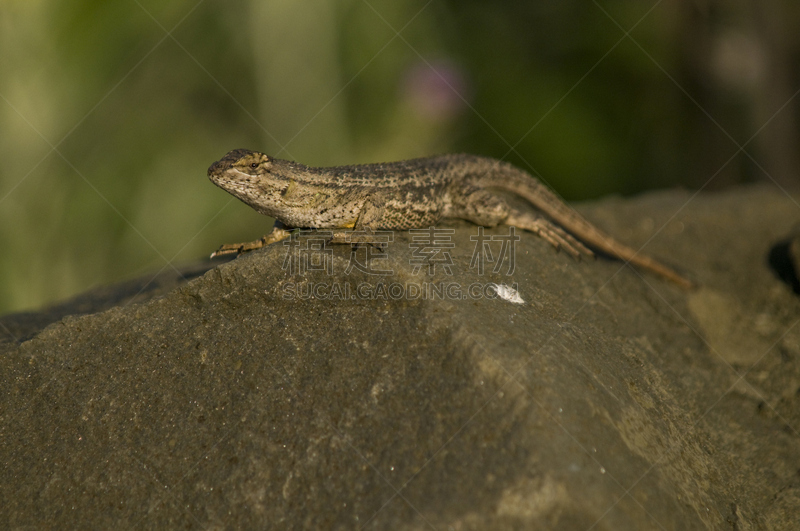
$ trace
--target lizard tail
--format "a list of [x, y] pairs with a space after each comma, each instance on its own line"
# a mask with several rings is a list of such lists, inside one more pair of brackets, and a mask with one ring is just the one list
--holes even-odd
[[573, 235], [593, 247], [627, 262], [650, 271], [686, 289], [694, 288], [695, 284], [674, 270], [620, 242], [596, 227], [573, 209], [564, 203], [555, 193], [523, 171], [507, 163], [490, 159], [485, 159], [491, 166], [478, 180], [482, 186], [492, 187], [511, 192], [525, 199]]

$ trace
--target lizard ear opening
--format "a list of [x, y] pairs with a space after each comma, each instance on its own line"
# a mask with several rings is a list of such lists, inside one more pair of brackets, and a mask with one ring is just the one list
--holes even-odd
[[269, 173], [272, 167], [272, 165], [273, 159], [267, 155], [262, 154], [262, 158], [259, 162], [259, 164], [264, 171], [268, 173]]

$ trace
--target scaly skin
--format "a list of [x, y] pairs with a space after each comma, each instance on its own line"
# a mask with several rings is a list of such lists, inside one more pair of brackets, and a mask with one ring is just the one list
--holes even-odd
[[[430, 227], [443, 218], [459, 218], [490, 227], [503, 223], [535, 232], [552, 244], [576, 257], [593, 254], [581, 242], [657, 274], [685, 288], [693, 287], [691, 282], [673, 270], [619, 242], [596, 227], [564, 203], [536, 179], [512, 165], [494, 159], [463, 154], [444, 155], [387, 163], [318, 168], [275, 158], [253, 151], [241, 149], [232, 151], [209, 167], [208, 174], [211, 181], [263, 214], [275, 218], [278, 222], [271, 233], [254, 242], [223, 245], [213, 256], [243, 252], [259, 248], [288, 237], [292, 228], [376, 230], [402, 230]], [[542, 217], [511, 209], [503, 199], [489, 192], [487, 188], [502, 189], [521, 196], [567, 231], [561, 229]], [[334, 233], [334, 242], [345, 242], [342, 233]]]

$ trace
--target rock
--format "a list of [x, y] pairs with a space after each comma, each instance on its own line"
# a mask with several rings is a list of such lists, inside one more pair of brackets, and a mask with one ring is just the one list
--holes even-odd
[[[24, 341], [0, 341], [0, 518], [9, 528], [546, 529], [793, 529], [800, 511], [800, 300], [769, 266], [768, 256], [800, 218], [794, 200], [764, 186], [711, 195], [669, 192], [582, 206], [582, 211], [608, 231], [681, 269], [704, 286], [690, 293], [610, 259], [576, 262], [530, 234], [518, 234], [513, 272], [507, 257], [498, 270], [487, 260], [483, 275], [470, 267], [478, 228], [463, 222], [442, 226], [440, 254], [427, 253], [409, 233], [396, 233], [385, 258], [372, 260], [373, 269], [392, 270], [390, 276], [353, 268], [349, 249], [338, 246], [321, 255], [279, 244], [219, 266], [175, 288], [152, 291], [150, 299], [105, 307], [127, 298], [100, 297], [94, 313], [67, 316], [39, 331], [47, 319], [29, 319]], [[496, 296], [497, 284], [516, 289], [523, 305]], [[499, 226], [484, 235], [507, 236], [510, 229]], [[356, 256], [363, 266], [372, 248], [360, 249]], [[488, 241], [496, 260], [502, 240]]]

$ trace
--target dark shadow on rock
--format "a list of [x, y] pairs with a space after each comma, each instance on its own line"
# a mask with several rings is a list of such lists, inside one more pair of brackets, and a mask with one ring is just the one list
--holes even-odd
[[771, 269], [779, 279], [789, 286], [795, 294], [800, 295], [800, 228], [796, 227], [792, 230], [793, 235], [780, 241], [771, 248], [768, 257], [768, 262]]
[[47, 326], [68, 316], [76, 316], [100, 312], [116, 306], [125, 306], [130, 303], [143, 302], [167, 293], [178, 286], [203, 274], [217, 265], [230, 261], [230, 257], [211, 261], [204, 261], [182, 267], [176, 270], [170, 268], [156, 275], [146, 275], [139, 278], [111, 285], [98, 287], [67, 300], [37, 311], [23, 312], [0, 316], [0, 342], [9, 341], [20, 343], [33, 337]]

